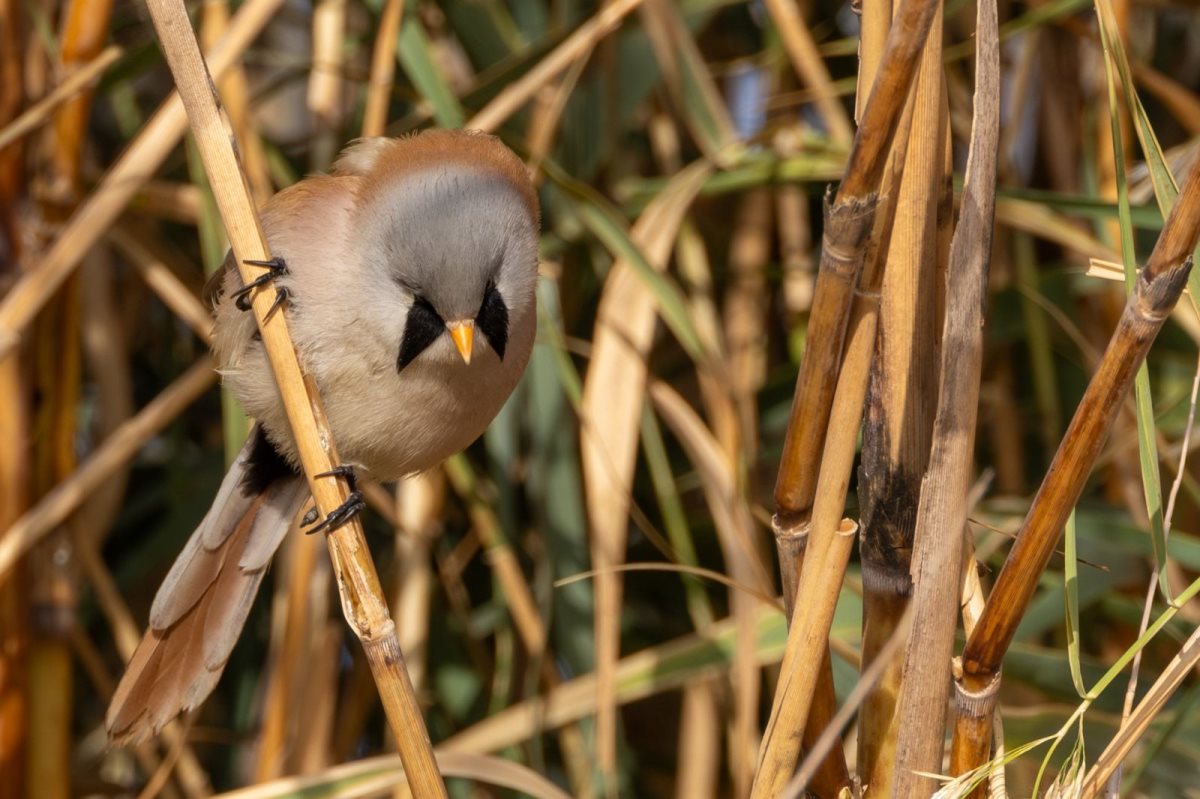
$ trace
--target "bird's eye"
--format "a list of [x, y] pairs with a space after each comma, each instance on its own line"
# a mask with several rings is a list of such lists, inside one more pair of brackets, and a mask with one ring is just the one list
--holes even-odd
[[508, 310], [503, 298], [493, 283], [489, 281], [482, 304], [475, 320], [476, 329], [486, 336], [492, 348], [502, 360], [504, 356], [507, 342], [509, 322], [508, 317]]
[[445, 332], [445, 323], [430, 303], [423, 298], [417, 297], [410, 309], [402, 336], [397, 363], [397, 371], [401, 371]]

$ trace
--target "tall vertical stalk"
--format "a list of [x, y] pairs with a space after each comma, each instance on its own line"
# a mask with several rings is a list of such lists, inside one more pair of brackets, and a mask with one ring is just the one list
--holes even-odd
[[977, 9], [974, 121], [959, 222], [951, 244], [938, 402], [929, 468], [922, 486], [916, 521], [913, 560], [913, 622], [904, 657], [901, 691], [893, 724], [898, 731], [892, 797], [928, 795], [935, 785], [927, 774], [940, 771], [944, 738], [943, 713], [948, 697], [950, 668], [961, 590], [962, 541], [965, 528], [983, 349], [983, 321], [994, 218], [1000, 96], [997, 12], [994, 0], [980, 0]]
[[[870, 98], [866, 102], [848, 160], [845, 177], [837, 193], [827, 200], [821, 258], [806, 337], [807, 345], [801, 364], [775, 487], [776, 512], [772, 520], [785, 595], [789, 604], [795, 599], [804, 560], [812, 560], [810, 532], [819, 475], [850, 310], [875, 217], [876, 195], [888, 152], [898, 128], [916, 71], [916, 62], [939, 4], [934, 0], [906, 0], [896, 12], [896, 23], [890, 31]], [[790, 714], [777, 740], [784, 743], [785, 751], [767, 754], [772, 742], [765, 738], [754, 789], [760, 793], [783, 787], [798, 755], [786, 741], [797, 724], [801, 735], [808, 727], [810, 709], [815, 709], [813, 728], [833, 715], [833, 695], [827, 653], [816, 653], [819, 664], [812, 688], [819, 698], [807, 697], [803, 713]], [[861, 417], [863, 398], [859, 395], [856, 408], [850, 408], [855, 430]], [[832, 513], [840, 517], [847, 487], [842, 486]], [[780, 684], [772, 716], [785, 711], [780, 699], [786, 688]], [[850, 465], [846, 463], [844, 476], [824, 478], [848, 485]], [[815, 563], [808, 566], [811, 573], [823, 567], [823, 544]], [[793, 625], [788, 641], [805, 635], [801, 625]], [[773, 774], [760, 773], [765, 764], [772, 764]], [[861, 390], [865, 393], [867, 372], [863, 368]], [[873, 345], [875, 331], [872, 319], [869, 340]], [[810, 686], [804, 685], [799, 692], [807, 696]], [[867, 347], [864, 364], [869, 360], [871, 346]], [[848, 432], [842, 441], [855, 439]]]
[[874, 220], [876, 190], [916, 71], [916, 62], [938, 5], [937, 0], [906, 0], [898, 10], [887, 44], [878, 76], [851, 149], [844, 180], [826, 207], [822, 252], [807, 334], [807, 348], [801, 363], [775, 489], [776, 516], [773, 522], [777, 536], [795, 535], [803, 529], [811, 512], [820, 460], [852, 297], [865, 254], [866, 243]]
[[[880, 242], [887, 264], [883, 279], [876, 356], [865, 413], [859, 487], [863, 589], [863, 668], [867, 667], [887, 643], [906, 608], [911, 588], [909, 566], [920, 485], [928, 460], [936, 392], [935, 354], [937, 350], [936, 282], [938, 274], [937, 208], [941, 198], [946, 129], [941, 61], [941, 11], [939, 7], [922, 56], [905, 148], [893, 148], [893, 157], [904, 159], [893, 193], [894, 221], [888, 242]], [[858, 768], [871, 789], [882, 794], [890, 784], [895, 741], [886, 737], [899, 688], [900, 660], [896, 658], [864, 703], [859, 718]]]

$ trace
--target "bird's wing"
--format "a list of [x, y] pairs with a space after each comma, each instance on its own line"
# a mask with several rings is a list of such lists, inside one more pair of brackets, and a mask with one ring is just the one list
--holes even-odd
[[254, 432], [225, 477], [214, 504], [177, 559], [154, 600], [149, 628], [131, 659], [109, 707], [106, 724], [113, 743], [130, 743], [158, 730], [179, 713], [197, 707], [213, 689], [238, 638], [268, 563], [308, 494], [302, 477], [286, 473], [255, 493], [242, 491], [258, 434]]

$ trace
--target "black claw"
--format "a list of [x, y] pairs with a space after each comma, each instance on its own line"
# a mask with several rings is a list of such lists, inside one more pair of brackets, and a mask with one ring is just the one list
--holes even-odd
[[[366, 504], [362, 494], [357, 488], [357, 477], [353, 467], [348, 465], [342, 464], [328, 471], [313, 476], [315, 477], [339, 477], [345, 480], [350, 490], [350, 494], [344, 502], [327, 515], [325, 519], [313, 528], [305, 531], [309, 535], [327, 531], [331, 532], [339, 528], [348, 522], [365, 508]], [[316, 508], [312, 510], [313, 519], [309, 519], [307, 514], [301, 525], [306, 526], [316, 519]]]
[[344, 502], [327, 515], [325, 519], [314, 527], [305, 530], [305, 534], [312, 535], [326, 531], [331, 532], [346, 524], [366, 507], [362, 493], [358, 491], [353, 491]]
[[[254, 289], [265, 285], [279, 276], [288, 274], [288, 269], [286, 263], [282, 258], [277, 257], [270, 260], [257, 260], [247, 259], [242, 263], [264, 267], [268, 270], [232, 294], [235, 301], [235, 307], [242, 311], [247, 311], [251, 309], [250, 295]], [[287, 289], [283, 287], [277, 287], [275, 299], [267, 314], [268, 319], [285, 300], [289, 299], [290, 295]]]
[[269, 308], [265, 316], [265, 320], [269, 320], [285, 301], [290, 301], [290, 292], [288, 288], [284, 287], [276, 287], [275, 294], [275, 298], [272, 304]]
[[314, 477], [328, 477], [333, 476], [345, 479], [351, 492], [357, 491], [357, 476], [354, 467], [346, 464], [341, 464], [328, 471], [316, 474]]

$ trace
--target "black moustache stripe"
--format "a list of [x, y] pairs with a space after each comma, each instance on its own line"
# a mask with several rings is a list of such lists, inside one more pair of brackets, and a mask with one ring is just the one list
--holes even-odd
[[492, 348], [503, 361], [508, 337], [509, 318], [507, 306], [493, 283], [489, 282], [480, 310], [475, 321], [476, 328], [487, 338]]
[[425, 350], [446, 331], [445, 323], [427, 300], [418, 297], [410, 309], [401, 342], [397, 363], [397, 371], [401, 371]]

